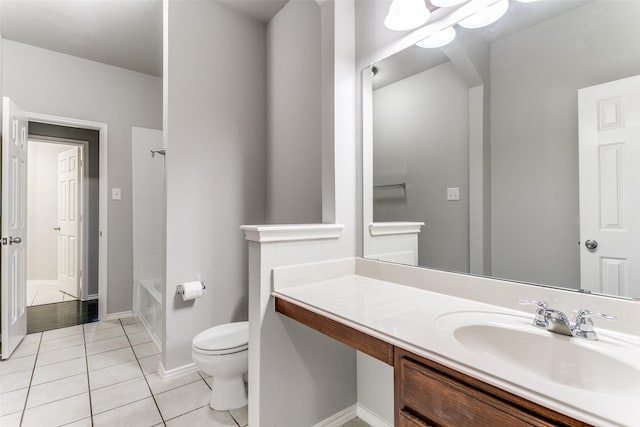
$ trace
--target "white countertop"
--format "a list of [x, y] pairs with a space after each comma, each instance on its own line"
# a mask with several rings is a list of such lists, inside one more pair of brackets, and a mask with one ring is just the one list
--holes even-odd
[[[300, 282], [282, 287], [275, 286], [274, 295], [424, 357], [496, 386], [549, 408], [596, 426], [640, 426], [640, 392], [626, 393], [597, 393], [562, 384], [470, 351], [455, 341], [452, 330], [445, 319], [447, 314], [457, 312], [478, 312], [499, 313], [510, 317], [517, 328], [535, 328], [532, 324], [533, 314], [390, 282], [353, 274], [307, 283]], [[606, 330], [606, 336], [600, 336], [600, 340], [595, 342], [582, 341], [578, 345], [599, 346], [612, 355], [621, 354], [621, 360], [637, 367], [640, 363], [640, 339], [636, 336]], [[626, 343], [624, 351], [615, 351], [619, 342]], [[559, 339], [578, 340], [568, 336]], [[540, 333], [550, 333], [543, 330], [536, 330]]]

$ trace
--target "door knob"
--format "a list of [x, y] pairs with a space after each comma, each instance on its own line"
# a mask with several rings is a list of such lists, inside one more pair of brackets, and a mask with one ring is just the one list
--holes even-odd
[[9, 244], [18, 244], [22, 242], [22, 239], [19, 237], [9, 237]]
[[60, 227], [54, 227], [53, 230], [58, 231], [62, 230], [61, 229]]
[[596, 240], [592, 240], [590, 239], [585, 241], [585, 247], [590, 250], [593, 250], [597, 248], [598, 247], [598, 243]]

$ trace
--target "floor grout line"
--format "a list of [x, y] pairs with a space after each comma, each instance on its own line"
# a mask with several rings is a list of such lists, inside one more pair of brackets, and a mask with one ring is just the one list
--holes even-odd
[[89, 405], [91, 425], [93, 427], [94, 423], [93, 418], [93, 406], [91, 390], [91, 385], [89, 369], [88, 362], [88, 356], [86, 346], [85, 331], [85, 327], [83, 323], [81, 330], [82, 329], [83, 340], [85, 348], [85, 362], [87, 381], [88, 395], [89, 401]]
[[43, 333], [40, 333], [40, 339], [38, 343], [38, 349], [36, 353], [31, 374], [27, 391], [25, 398], [19, 424], [21, 426], [23, 422], [26, 410], [26, 408], [30, 393], [34, 375], [35, 375], [36, 366], [38, 358], [39, 352], [43, 337]]
[[211, 387], [202, 374], [199, 370], [197, 372], [198, 374], [202, 379], [205, 383], [206, 385], [209, 389], [209, 390], [213, 389]]
[[[160, 416], [163, 425], [166, 426], [166, 422], [163, 415], [152, 389], [142, 367], [138, 356], [134, 350], [126, 330], [125, 328], [125, 335], [127, 339], [134, 354], [135, 360], [138, 364], [138, 366], [142, 373], [146, 384], [148, 388], [157, 410]], [[121, 319], [119, 321], [124, 330], [124, 325]]]
[[145, 396], [145, 397], [139, 399], [133, 400], [124, 404], [119, 405], [99, 412], [96, 412], [95, 415], [98, 415], [127, 406], [131, 404], [139, 402], [149, 398], [149, 396]]
[[[34, 407], [25, 408], [25, 410], [29, 410], [41, 407], [47, 405], [51, 403], [60, 402], [58, 401], [64, 400], [68, 398], [79, 396], [89, 392], [82, 392], [75, 394], [64, 397], [46, 402], [47, 403], [43, 403], [33, 406]], [[81, 375], [83, 374], [79, 374], [77, 375]]]
[[[134, 380], [140, 378], [136, 376], [137, 377], [130, 378], [112, 383], [104, 386], [98, 387], [94, 389], [90, 389], [90, 391], [96, 391], [104, 389], [104, 388], [119, 384], [121, 384], [125, 382]], [[132, 361], [126, 362], [108, 367], [107, 368], [103, 368], [96, 370], [95, 370], [91, 372], [96, 372], [102, 369], [106, 369], [121, 365], [123, 364], [135, 362], [133, 359]], [[142, 371], [142, 376], [145, 376], [143, 372]]]
[[[76, 374], [70, 375], [65, 377], [59, 378], [52, 380], [46, 381], [41, 383], [35, 384], [30, 383], [29, 388], [39, 387], [39, 386], [51, 383], [57, 381], [82, 375], [85, 373], [78, 373]], [[74, 358], [76, 359], [72, 359], [70, 360], [81, 359], [79, 358]], [[40, 367], [36, 367], [34, 370], [36, 369]], [[51, 366], [49, 365], [44, 365], [47, 366]], [[40, 406], [42, 405], [38, 405], [36, 406]]]
[[[166, 426], [168, 422], [179, 418], [185, 415], [203, 409], [206, 405], [192, 409], [182, 414], [176, 415], [169, 419], [166, 419], [159, 407], [159, 403], [156, 397], [162, 394], [167, 393], [181, 387], [187, 386], [203, 380], [209, 392], [211, 388], [203, 373], [197, 371], [197, 380], [192, 381], [185, 384], [178, 384], [167, 389], [160, 389], [156, 394], [150, 384], [150, 375], [159, 375], [158, 371], [146, 373], [142, 366], [141, 360], [159, 356], [158, 354], [141, 357], [135, 352], [133, 344], [129, 336], [145, 332], [148, 333], [147, 329], [141, 330], [135, 327], [131, 327], [132, 323], [127, 325], [132, 331], [128, 332], [123, 321], [118, 319], [119, 327], [123, 329], [124, 335], [115, 336], [92, 342], [102, 341], [108, 339], [117, 338], [124, 336], [128, 342], [128, 346], [120, 348], [107, 350], [94, 355], [98, 355], [113, 351], [123, 350], [129, 348], [134, 357], [132, 360], [124, 361], [110, 366], [106, 366], [90, 371], [88, 360], [90, 356], [95, 356], [88, 354], [88, 347], [91, 343], [87, 341], [87, 335], [96, 331], [87, 331], [90, 327], [91, 323], [81, 325], [82, 344], [78, 344], [77, 346], [83, 345], [84, 355], [79, 357], [63, 360], [41, 366], [37, 366], [38, 362], [42, 356], [48, 352], [67, 349], [76, 346], [71, 346], [53, 350], [41, 351], [43, 343], [46, 342], [44, 332], [39, 332], [35, 354], [22, 356], [23, 357], [34, 357], [31, 368], [10, 373], [12, 374], [23, 372], [30, 371], [29, 381], [24, 402], [20, 411], [13, 412], [14, 415], [20, 412], [20, 427], [24, 423], [26, 411], [64, 400], [82, 395], [84, 392], [74, 394], [36, 405], [31, 408], [27, 408], [27, 404], [32, 391], [31, 388], [57, 381], [79, 376], [85, 374], [87, 383], [87, 392], [89, 400], [89, 417], [69, 422], [68, 424], [89, 418], [92, 426], [95, 426], [94, 420], [95, 416], [101, 414], [121, 408], [147, 399], [151, 397], [157, 410], [161, 420], [160, 424]], [[135, 362], [146, 384], [150, 394], [142, 398], [131, 401], [97, 413], [95, 413], [93, 393], [104, 388], [133, 380], [140, 380], [139, 376], [115, 382], [114, 383], [91, 390], [91, 373], [123, 364]], [[61, 378], [57, 378], [34, 385], [35, 371], [38, 368], [44, 368], [59, 363], [70, 362], [84, 357], [85, 372], [81, 372]], [[243, 425], [238, 420], [231, 411], [219, 411], [225, 413], [233, 420], [233, 424], [240, 427]], [[62, 338], [67, 338], [75, 335], [70, 335]]]
[[235, 423], [236, 423], [237, 427], [241, 427], [241, 425], [240, 423], [235, 417], [231, 411], [226, 411]]
[[[32, 288], [38, 286], [31, 300], [27, 305], [27, 307], [31, 307], [49, 304], [53, 304], [61, 302], [78, 301], [79, 299], [72, 296], [59, 289], [59, 285], [55, 285], [55, 289], [52, 285], [38, 284], [32, 284]], [[59, 299], [49, 301], [41, 302], [35, 304], [37, 298], [40, 293], [51, 292], [51, 290], [55, 290], [62, 294], [62, 299], [58, 300]], [[48, 287], [51, 289], [43, 289], [43, 287]], [[29, 292], [29, 285], [27, 285], [28, 290]]]

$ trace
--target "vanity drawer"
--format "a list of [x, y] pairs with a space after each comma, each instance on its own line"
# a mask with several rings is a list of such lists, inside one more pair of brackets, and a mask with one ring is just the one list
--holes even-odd
[[[406, 358], [402, 358], [396, 372], [399, 390], [398, 424], [408, 426], [507, 426], [511, 427], [526, 426], [557, 426], [508, 403], [412, 360]], [[426, 422], [420, 425], [417, 419]]]
[[398, 427], [429, 427], [429, 424], [428, 424], [416, 417], [404, 411], [400, 411], [399, 416]]

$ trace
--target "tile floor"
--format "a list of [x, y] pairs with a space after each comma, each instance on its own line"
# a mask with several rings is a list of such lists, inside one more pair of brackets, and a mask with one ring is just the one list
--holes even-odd
[[[27, 335], [9, 360], [0, 362], [0, 427], [25, 426], [47, 427], [52, 426], [112, 426], [124, 423], [129, 426], [247, 427], [247, 407], [238, 410], [218, 412], [207, 407], [212, 378], [198, 372], [169, 381], [162, 381], [157, 372], [160, 359], [159, 351], [144, 327], [135, 316], [114, 321], [97, 322], [40, 332]], [[342, 427], [370, 427], [358, 418], [345, 423]]]
[[71, 426], [183, 426], [196, 427], [201, 425], [235, 427], [247, 425], [247, 407], [233, 411], [217, 412], [209, 409], [208, 404], [211, 377], [195, 373], [169, 381], [162, 381], [157, 372], [160, 358], [159, 351], [144, 327], [136, 317], [113, 321], [102, 321], [42, 332], [27, 335], [10, 359], [0, 363], [0, 427], [27, 426], [45, 427], [66, 425]]
[[78, 299], [59, 291], [57, 283], [47, 283], [27, 282], [27, 306], [32, 306], [69, 301], [74, 301]]

